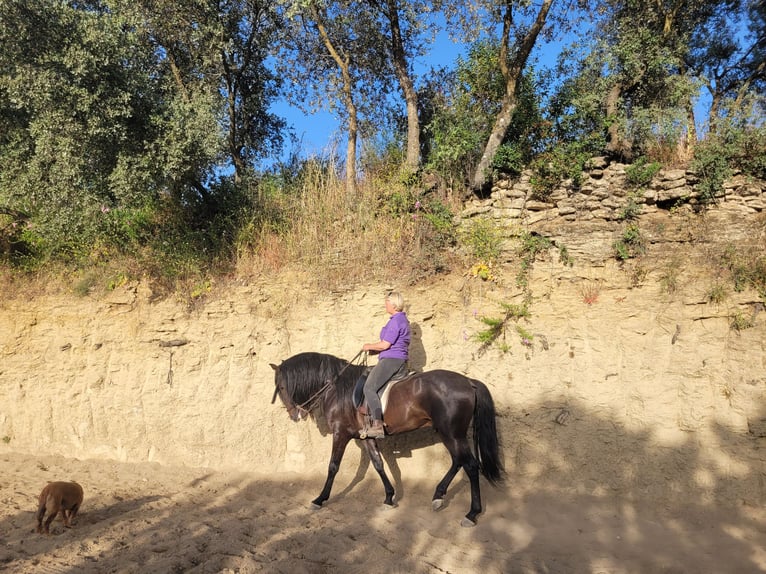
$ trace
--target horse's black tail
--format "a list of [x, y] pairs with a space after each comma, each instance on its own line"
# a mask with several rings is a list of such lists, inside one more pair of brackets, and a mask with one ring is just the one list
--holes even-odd
[[475, 452], [480, 464], [481, 472], [493, 485], [502, 481], [504, 472], [503, 466], [499, 455], [499, 443], [496, 425], [496, 412], [493, 399], [486, 385], [480, 381], [473, 380], [476, 393], [476, 402], [474, 416], [474, 432], [473, 432]]

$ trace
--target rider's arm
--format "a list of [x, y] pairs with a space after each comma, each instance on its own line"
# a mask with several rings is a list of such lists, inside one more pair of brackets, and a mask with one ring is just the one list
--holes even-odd
[[362, 350], [367, 351], [379, 352], [387, 350], [391, 347], [391, 343], [387, 341], [383, 340], [379, 340], [378, 342], [374, 343], [368, 343], [364, 344]]

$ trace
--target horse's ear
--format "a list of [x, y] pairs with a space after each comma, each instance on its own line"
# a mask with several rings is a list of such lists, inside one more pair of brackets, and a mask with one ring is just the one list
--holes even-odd
[[270, 363], [270, 366], [276, 371], [280, 368], [276, 365], [272, 363]]

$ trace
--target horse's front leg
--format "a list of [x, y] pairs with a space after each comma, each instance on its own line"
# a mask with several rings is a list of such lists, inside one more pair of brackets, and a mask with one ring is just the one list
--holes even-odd
[[329, 498], [334, 480], [337, 473], [347, 445], [351, 438], [350, 434], [336, 430], [333, 433], [333, 439], [332, 452], [328, 468], [327, 478], [322, 491], [318, 497], [312, 501], [312, 506], [319, 509], [325, 501]]
[[391, 506], [394, 506], [394, 500], [395, 490], [386, 473], [381, 455], [375, 439], [368, 439], [364, 441], [373, 466], [378, 473], [383, 483], [386, 496], [384, 504]]

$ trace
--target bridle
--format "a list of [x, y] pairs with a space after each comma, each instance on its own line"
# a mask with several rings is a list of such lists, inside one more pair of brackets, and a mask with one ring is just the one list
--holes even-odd
[[[291, 404], [285, 406], [291, 419], [298, 421], [308, 417], [309, 412], [314, 409], [323, 395], [338, 379], [348, 367], [355, 363], [359, 356], [364, 353], [366, 358], [366, 351], [359, 351], [356, 356], [343, 367], [333, 378], [326, 381], [323, 386], [307, 399], [304, 403], [297, 405], [292, 402], [292, 398], [288, 397]], [[275, 390], [270, 404], [274, 404], [280, 389], [279, 378], [275, 382]]]

